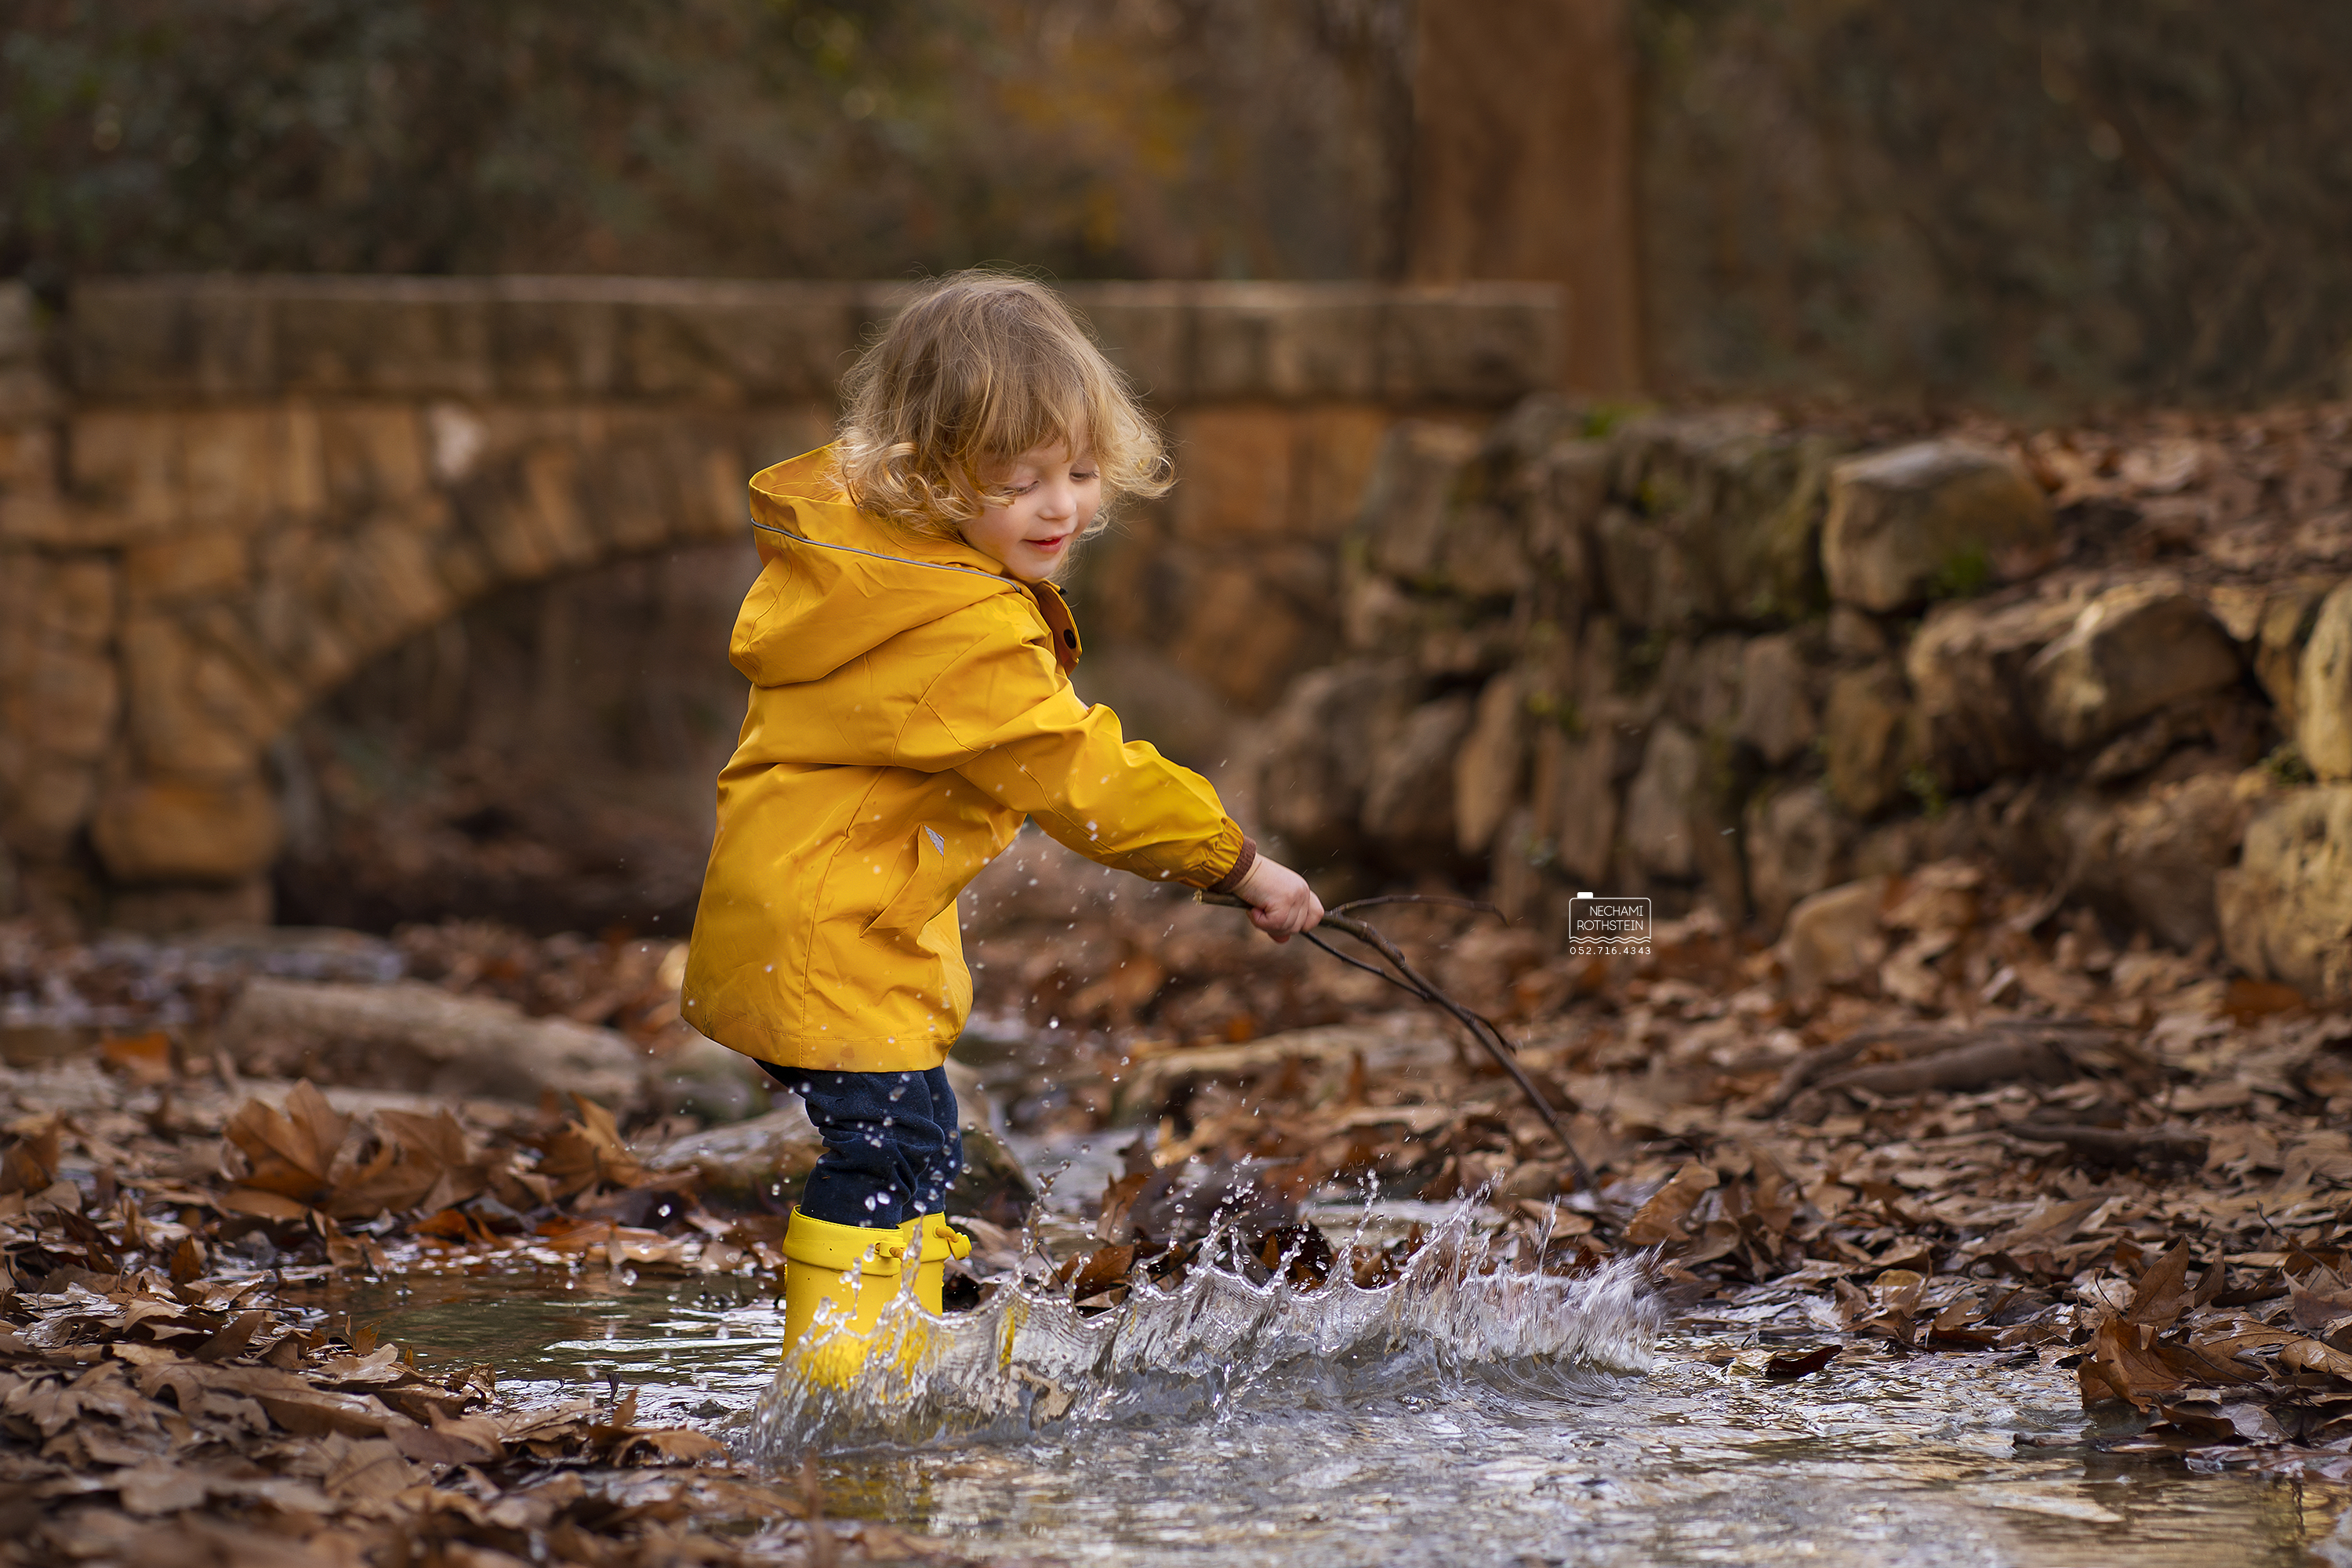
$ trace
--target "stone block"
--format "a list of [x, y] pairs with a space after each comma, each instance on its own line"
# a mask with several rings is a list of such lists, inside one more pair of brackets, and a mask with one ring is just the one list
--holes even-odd
[[2298, 746], [2307, 764], [2320, 779], [2333, 782], [2352, 779], [2352, 579], [2332, 590], [2319, 605], [2297, 665], [2293, 721]]
[[1185, 412], [1173, 420], [1178, 481], [1167, 500], [1175, 539], [1205, 542], [1290, 537], [1296, 531], [1301, 435], [1296, 416], [1286, 409], [1262, 405], [1211, 407]]
[[1797, 637], [1790, 634], [1777, 634], [1750, 640], [1742, 648], [1742, 668], [1738, 688], [1739, 704], [1733, 730], [1738, 741], [1753, 749], [1769, 767], [1782, 767], [1809, 749], [1820, 733], [1820, 720], [1812, 693], [1813, 674], [1804, 658]]
[[2070, 842], [2066, 847], [2067, 885], [2120, 925], [2144, 931], [2183, 952], [2221, 938], [2216, 878], [2237, 862], [2251, 801], [2235, 774], [2215, 771], [2158, 784], [2118, 802], [2085, 801], [2084, 811], [2061, 813]]
[[1689, 880], [1702, 871], [1697, 835], [1706, 829], [1706, 754], [1699, 739], [1677, 724], [1663, 722], [1652, 728], [1641, 767], [1627, 793], [1622, 827], [1626, 847], [1636, 864], [1652, 874], [1672, 880]]
[[18, 767], [12, 769], [5, 788], [0, 788], [0, 838], [26, 860], [58, 860], [72, 854], [79, 836], [90, 817], [97, 795], [97, 767], [94, 763], [45, 752], [30, 753]]
[[1397, 402], [1454, 402], [1501, 407], [1532, 392], [1557, 387], [1563, 358], [1564, 297], [1558, 286], [1528, 283], [1480, 282], [1388, 290], [1378, 330], [1381, 395]]
[[119, 607], [117, 574], [112, 563], [100, 555], [49, 556], [37, 564], [28, 559], [24, 565], [28, 580], [37, 582], [37, 598], [26, 609], [43, 641], [84, 651], [103, 648], [114, 632]]
[[90, 824], [91, 841], [110, 878], [119, 884], [173, 883], [235, 884], [263, 875], [276, 856], [279, 840], [278, 813], [271, 792], [257, 773], [248, 772], [222, 778], [192, 779], [162, 774], [132, 777], [111, 784], [102, 791]]
[[2048, 500], [2018, 460], [1998, 450], [1955, 439], [1936, 439], [1848, 459], [1832, 469], [1821, 550], [1829, 591], [1837, 599], [1874, 612], [1895, 612], [1940, 596], [1960, 596], [2040, 568], [2055, 546], [2055, 526]]
[[113, 740], [121, 706], [121, 681], [115, 663], [106, 654], [55, 646], [38, 649], [23, 677], [23, 712], [29, 742], [41, 752], [73, 761], [92, 762], [106, 753]]
[[1162, 407], [1192, 398], [1194, 315], [1188, 303], [1189, 285], [1165, 283], [1104, 282], [1069, 285], [1063, 291], [1108, 356], [1144, 397]]
[[1832, 681], [1823, 726], [1827, 785], [1833, 799], [1853, 816], [1866, 820], [1893, 805], [1903, 797], [1906, 768], [1905, 734], [1909, 698], [1900, 675], [1888, 664], [1839, 673]]
[[2079, 600], [2037, 598], [2005, 604], [1966, 602], [1940, 605], [1932, 610], [1904, 652], [1905, 668], [1914, 696], [1909, 749], [1948, 792], [1958, 794], [1979, 788], [1996, 777], [2032, 767], [2044, 752], [2026, 679], [2027, 666], [2039, 652], [2073, 625], [2083, 606]]
[[532, 582], [566, 564], [583, 563], [593, 558], [597, 542], [581, 501], [577, 452], [567, 446], [549, 444], [526, 451], [516, 460], [486, 467], [456, 489], [453, 498], [464, 530], [480, 543], [502, 582]]
[[271, 295], [280, 279], [181, 277], [88, 280], [73, 285], [64, 320], [70, 379], [75, 393], [82, 397], [144, 399], [270, 395], [278, 392]]
[[1381, 572], [1409, 584], [1433, 580], [1442, 563], [1445, 531], [1458, 486], [1480, 445], [1475, 434], [1449, 425], [1416, 420], [1398, 423], [1383, 444], [1364, 494], [1360, 528], [1370, 563]]
[[399, 520], [384, 518], [354, 533], [339, 552], [332, 590], [316, 609], [361, 659], [388, 649], [455, 612], [458, 605], [439, 569], [429, 540]]
[[105, 922], [114, 929], [158, 937], [231, 927], [267, 927], [273, 921], [274, 890], [268, 876], [255, 876], [231, 884], [119, 888], [110, 889], [106, 900]]
[[1396, 421], [1390, 409], [1370, 405], [1307, 407], [1293, 414], [1301, 437], [1295, 474], [1294, 531], [1300, 537], [1318, 541], [1338, 541], [1358, 523], [1368, 486], [1388, 433]]
[[619, 373], [621, 306], [605, 279], [547, 278], [500, 279], [489, 310], [489, 349], [494, 384], [500, 394], [511, 396], [557, 398], [606, 395], [614, 390]]
[[1375, 761], [1412, 710], [1423, 684], [1405, 659], [1354, 659], [1307, 672], [1293, 683], [1265, 723], [1256, 793], [1261, 818], [1298, 855], [1313, 861], [1357, 848], [1363, 805]]
[[2032, 657], [2024, 672], [2037, 729], [2053, 745], [2070, 752], [2095, 745], [2175, 700], [2227, 687], [2242, 674], [2237, 647], [2200, 599], [2164, 584], [2147, 583], [2110, 589], [2083, 609], [2066, 631]]
[[1235, 284], [1198, 290], [1194, 296], [1190, 396], [1194, 399], [1301, 401], [1324, 397], [1363, 399], [1380, 395], [1382, 289], [1369, 284]]
[[2250, 975], [2289, 984], [2314, 999], [2337, 1003], [2352, 998], [2352, 784], [2326, 784], [2284, 793], [2256, 812], [2246, 828], [2239, 865], [2217, 874], [2217, 905], [2224, 948], [2232, 963]]
[[142, 605], [171, 602], [191, 597], [231, 593], [245, 586], [249, 579], [252, 541], [242, 532], [217, 531], [183, 533], [167, 540], [131, 547], [123, 554], [122, 590], [128, 601]]
[[[1628, 500], [1648, 531], [1643, 542], [1663, 559], [1650, 571], [1655, 581], [1679, 581], [1693, 614], [1711, 621], [1761, 625], [1797, 620], [1816, 610], [1821, 601], [1816, 544], [1827, 474], [1835, 448], [1822, 437], [1789, 435], [1766, 411], [1732, 408], [1696, 414], [1657, 415], [1627, 422], [1612, 437], [1615, 490]], [[1661, 604], [1652, 614], [1677, 615], [1675, 605]]]
[[1500, 825], [1519, 800], [1526, 769], [1528, 679], [1519, 670], [1508, 670], [1492, 679], [1478, 695], [1470, 728], [1454, 759], [1454, 800], [1457, 848], [1465, 856], [1484, 855], [1494, 842]]
[[179, 478], [184, 515], [188, 523], [255, 530], [283, 515], [317, 515], [326, 504], [317, 418], [306, 406], [261, 409], [197, 409], [180, 421]]
[[1278, 699], [1292, 676], [1313, 660], [1307, 642], [1313, 628], [1290, 597], [1274, 589], [1245, 563], [1211, 565], [1198, 574], [1192, 592], [1196, 595], [1170, 647], [1170, 658], [1177, 668], [1206, 681], [1224, 698], [1245, 711], [1263, 711]]
[[1758, 920], [1767, 932], [1778, 933], [1796, 903], [1841, 882], [1847, 875], [1855, 824], [1840, 813], [1826, 791], [1817, 784], [1804, 784], [1756, 796], [1747, 806], [1745, 841], [1749, 892]]
[[1526, 530], [1529, 558], [1568, 584], [1571, 604], [1596, 603], [1599, 592], [1592, 558], [1593, 538], [1606, 500], [1613, 458], [1604, 442], [1573, 439], [1556, 444], [1538, 458], [1537, 479], [1528, 500]]
[[1454, 694], [1422, 704], [1407, 717], [1392, 741], [1376, 750], [1365, 791], [1361, 823], [1365, 835], [1392, 853], [1406, 858], [1434, 853], [1442, 858], [1452, 850], [1456, 832], [1454, 795], [1454, 759], [1474, 719], [1474, 702], [1468, 695]]
[[330, 405], [318, 412], [323, 494], [331, 506], [346, 514], [358, 514], [405, 501], [427, 490], [433, 482], [419, 411], [412, 404], [383, 403]]
[[481, 279], [410, 278], [283, 279], [270, 300], [275, 363], [279, 385], [286, 391], [343, 395], [478, 397], [494, 392], [490, 326], [490, 285]]
[[1605, 507], [1594, 529], [1594, 554], [1605, 602], [1627, 625], [1664, 632], [1688, 626], [1700, 613], [1700, 595], [1689, 574], [1687, 557], [1653, 522], [1622, 506]]
[[787, 289], [751, 283], [665, 283], [642, 285], [621, 309], [619, 386], [630, 395], [730, 405], [757, 400], [830, 396], [854, 357], [861, 321], [877, 302], [887, 314], [890, 307], [856, 285], [797, 285]]
[[67, 478], [72, 498], [106, 521], [93, 546], [152, 537], [177, 526], [185, 510], [185, 483], [181, 463], [184, 415], [160, 411], [125, 408], [93, 408], [76, 414], [70, 421]]
[[1553, 846], [1553, 861], [1569, 879], [1587, 884], [1601, 879], [1615, 854], [1620, 816], [1616, 737], [1604, 729], [1585, 728], [1572, 735], [1556, 723], [1544, 726], [1536, 734], [1531, 796], [1537, 836]]
[[121, 642], [128, 732], [136, 759], [147, 769], [185, 776], [236, 776], [251, 768], [254, 747], [236, 723], [207, 711], [194, 691], [195, 668], [205, 654], [176, 619], [162, 614], [133, 612], [125, 620]]

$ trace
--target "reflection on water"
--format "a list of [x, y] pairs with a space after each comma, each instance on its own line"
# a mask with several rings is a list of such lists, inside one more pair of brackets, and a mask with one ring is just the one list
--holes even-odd
[[[1018, 1378], [982, 1379], [973, 1345], [1002, 1346], [1006, 1316], [977, 1314], [948, 1331], [947, 1374], [919, 1384], [930, 1440], [883, 1442], [873, 1426], [829, 1423], [802, 1392], [775, 1384], [779, 1307], [744, 1280], [595, 1289], [558, 1277], [432, 1279], [352, 1288], [330, 1303], [439, 1359], [497, 1364], [507, 1396], [530, 1400], [635, 1386], [644, 1415], [692, 1421], [778, 1458], [809, 1440], [834, 1513], [876, 1518], [950, 1538], [962, 1551], [1082, 1563], [1678, 1563], [1783, 1562], [1881, 1564], [2298, 1563], [2347, 1502], [2346, 1489], [2105, 1458], [2084, 1447], [2030, 1446], [2086, 1431], [2070, 1373], [2007, 1355], [1846, 1356], [1812, 1378], [1770, 1383], [1735, 1337], [1664, 1335], [1643, 1372], [1601, 1370], [1639, 1363], [1639, 1315], [1612, 1279], [1588, 1279], [1571, 1294], [1486, 1302], [1433, 1278], [1415, 1304], [1339, 1291], [1327, 1307], [1227, 1280], [1087, 1321], [1031, 1308], [1012, 1328]], [[958, 1422], [944, 1418], [950, 1391], [992, 1388]], [[1552, 1354], [1509, 1353], [1517, 1330], [1549, 1336]], [[1591, 1320], [1577, 1328], [1557, 1321], [1570, 1308]]]

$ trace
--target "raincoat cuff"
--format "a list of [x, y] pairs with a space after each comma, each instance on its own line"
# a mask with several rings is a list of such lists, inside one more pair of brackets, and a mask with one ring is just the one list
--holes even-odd
[[1245, 835], [1242, 838], [1240, 847], [1232, 868], [1204, 890], [1223, 894], [1234, 894], [1246, 879], [1258, 858], [1258, 852], [1254, 841]]

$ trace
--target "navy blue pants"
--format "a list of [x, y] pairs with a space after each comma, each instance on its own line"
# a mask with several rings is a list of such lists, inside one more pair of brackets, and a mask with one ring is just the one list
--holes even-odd
[[779, 1083], [801, 1096], [824, 1149], [808, 1178], [798, 1205], [803, 1214], [828, 1223], [871, 1228], [892, 1227], [923, 1215], [944, 1212], [946, 1193], [962, 1166], [957, 1103], [943, 1068], [922, 1072], [863, 1072], [792, 1068], [763, 1064]]

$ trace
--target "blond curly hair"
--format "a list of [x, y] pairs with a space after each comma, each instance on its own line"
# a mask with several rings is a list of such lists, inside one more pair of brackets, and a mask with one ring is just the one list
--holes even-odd
[[918, 533], [961, 539], [962, 524], [1013, 499], [989, 479], [1034, 447], [1058, 445], [1090, 454], [1103, 479], [1104, 504], [1082, 539], [1102, 531], [1121, 499], [1163, 495], [1172, 482], [1170, 461], [1158, 431], [1123, 375], [1110, 364], [1077, 317], [1059, 297], [1031, 279], [985, 269], [968, 269], [928, 282], [866, 350], [843, 383], [846, 405], [835, 442], [840, 482], [858, 509]]

